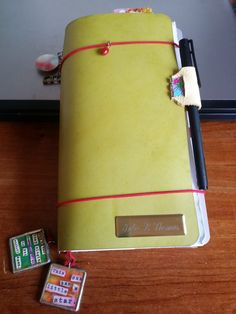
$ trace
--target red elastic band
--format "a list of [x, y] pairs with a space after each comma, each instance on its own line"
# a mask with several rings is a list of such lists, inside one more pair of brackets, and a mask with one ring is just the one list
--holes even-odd
[[[178, 48], [179, 48], [179, 45], [174, 42], [168, 41], [125, 41], [123, 42], [109, 42], [109, 46], [129, 45], [136, 44], [155, 44], [168, 45], [172, 45]], [[108, 43], [99, 43], [101, 44], [90, 45], [81, 47], [74, 50], [64, 56], [62, 60], [61, 65], [62, 66], [65, 61], [70, 57], [82, 51], [88, 50], [90, 49], [103, 48], [107, 47]]]
[[149, 196], [158, 195], [169, 194], [188, 193], [198, 193], [205, 194], [205, 190], [191, 189], [184, 189], [182, 190], [172, 190], [162, 191], [148, 192], [134, 193], [124, 194], [112, 195], [102, 196], [90, 197], [75, 199], [64, 201], [58, 202], [57, 207], [61, 207], [62, 206], [71, 204], [76, 203], [86, 202], [93, 201], [103, 200], [114, 199], [124, 198], [137, 197]]

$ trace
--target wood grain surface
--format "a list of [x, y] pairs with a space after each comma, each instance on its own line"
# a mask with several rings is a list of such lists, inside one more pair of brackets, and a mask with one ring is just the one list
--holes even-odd
[[[180, 313], [236, 313], [236, 122], [203, 122], [202, 126], [209, 183], [209, 190], [206, 197], [211, 234], [211, 240], [205, 247], [194, 249], [158, 249], [83, 253], [78, 255], [80, 267], [89, 272], [79, 313]], [[49, 236], [56, 239], [56, 229], [57, 213], [56, 209], [57, 187], [58, 124], [53, 122], [0, 122], [0, 222], [1, 226], [0, 251], [1, 264], [0, 279], [0, 313], [35, 313], [65, 313], [64, 310], [39, 304], [39, 299], [48, 268], [47, 266], [16, 274], [11, 272], [8, 242], [9, 237], [43, 227]], [[57, 260], [56, 248], [52, 247], [54, 261]]]

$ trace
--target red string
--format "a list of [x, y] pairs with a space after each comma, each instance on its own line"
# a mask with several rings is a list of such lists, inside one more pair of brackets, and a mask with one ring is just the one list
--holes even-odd
[[[136, 44], [155, 44], [170, 45], [174, 45], [175, 47], [179, 48], [179, 45], [174, 42], [168, 41], [126, 41], [124, 42], [109, 42], [109, 46], [127, 45]], [[82, 51], [99, 48], [103, 48], [107, 47], [108, 43], [99, 43], [101, 44], [90, 45], [81, 47], [74, 50], [64, 56], [62, 60], [61, 65], [62, 66], [65, 61], [70, 57]]]
[[71, 251], [67, 251], [65, 255], [65, 260], [64, 264], [65, 266], [74, 267], [76, 264], [76, 259], [72, 252]]
[[137, 197], [149, 196], [158, 195], [169, 194], [188, 193], [198, 193], [205, 194], [205, 190], [191, 189], [184, 189], [182, 190], [174, 190], [160, 191], [148, 192], [134, 193], [124, 194], [112, 195], [102, 196], [90, 197], [75, 199], [64, 201], [58, 202], [57, 206], [59, 207], [75, 203], [79, 203], [84, 202], [101, 200], [114, 199], [124, 198]]

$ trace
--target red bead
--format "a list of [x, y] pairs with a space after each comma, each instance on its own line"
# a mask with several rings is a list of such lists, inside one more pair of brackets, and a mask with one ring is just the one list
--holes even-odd
[[101, 51], [100, 49], [101, 54], [105, 56], [106, 55], [109, 53], [109, 48], [107, 47], [103, 47], [105, 48], [101, 48]]

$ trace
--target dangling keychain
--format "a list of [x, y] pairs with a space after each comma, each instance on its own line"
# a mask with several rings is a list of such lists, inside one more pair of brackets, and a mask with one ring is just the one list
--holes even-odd
[[12, 267], [13, 273], [19, 272], [42, 266], [50, 262], [50, 257], [48, 244], [46, 240], [44, 231], [43, 229], [40, 229], [18, 235], [13, 237], [9, 239], [10, 250], [11, 254]]
[[46, 85], [56, 85], [61, 83], [61, 72], [62, 52], [58, 52], [57, 55], [49, 54], [45, 54], [40, 56], [36, 59], [35, 64], [36, 68], [42, 73], [46, 73], [49, 75], [44, 76], [43, 80], [43, 84]]
[[[53, 263], [50, 266], [44, 287], [41, 295], [40, 302], [46, 304], [78, 312], [86, 278], [86, 272], [78, 268], [77, 267], [76, 259], [72, 252], [68, 251], [64, 255], [64, 265]], [[46, 239], [45, 234], [43, 229], [36, 230], [15, 236], [9, 239], [12, 264], [12, 269], [14, 273], [19, 272], [37, 267], [43, 266], [51, 261], [50, 253], [53, 253], [52, 244], [56, 250], [56, 244], [54, 240]], [[51, 243], [51, 252], [49, 252], [49, 246]]]
[[76, 257], [69, 251], [65, 253], [65, 260], [64, 265], [53, 263], [50, 266], [48, 273], [41, 296], [40, 301], [42, 303], [73, 311], [78, 311], [80, 304], [84, 286], [86, 278], [86, 272], [76, 267]]

